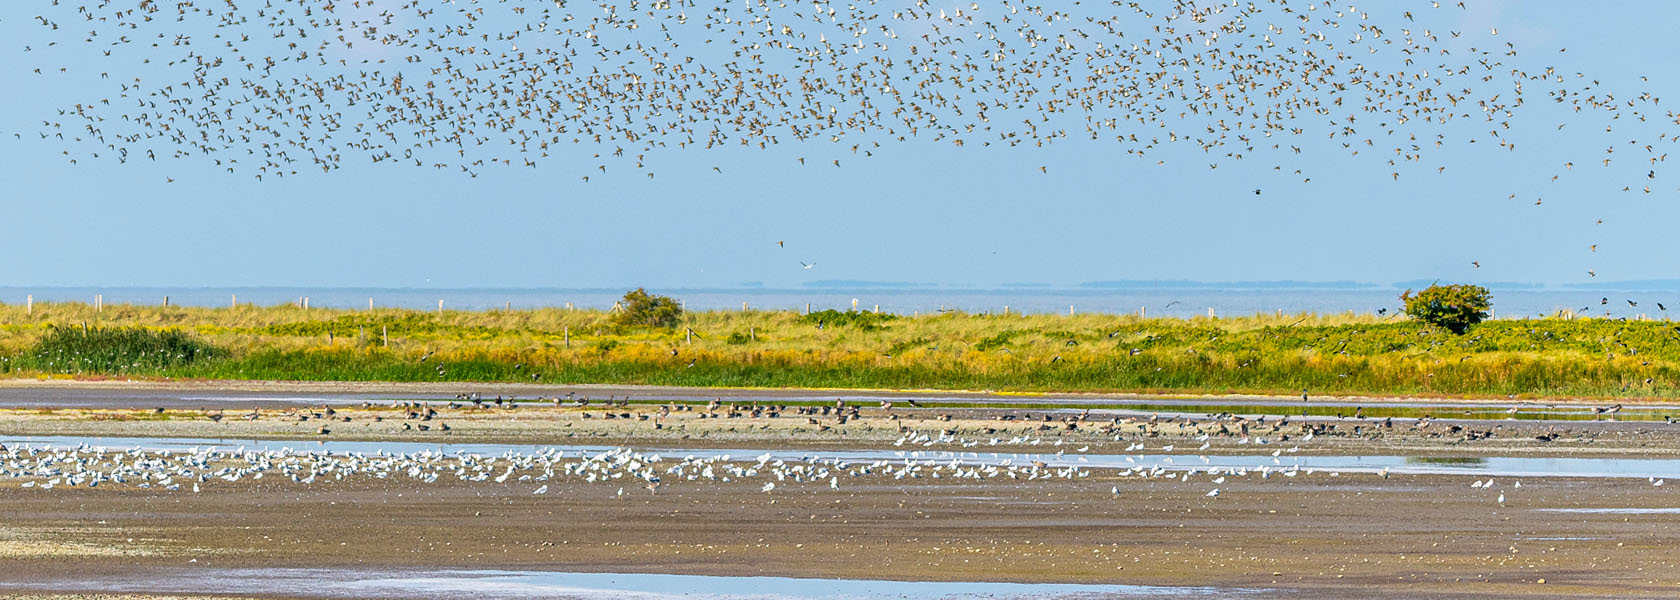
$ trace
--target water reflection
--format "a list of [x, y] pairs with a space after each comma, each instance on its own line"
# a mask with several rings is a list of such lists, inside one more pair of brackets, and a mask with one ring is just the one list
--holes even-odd
[[643, 600], [848, 599], [890, 598], [904, 600], [1163, 598], [1209, 598], [1252, 597], [1264, 591], [1201, 587], [963, 582], [921, 582], [771, 577], [728, 577], [691, 575], [517, 571], [371, 571], [296, 569], [169, 569], [123, 578], [9, 584], [9, 587], [97, 593], [278, 594], [288, 597], [408, 599], [477, 598], [495, 600], [533, 598], [567, 598], [581, 600], [632, 598]]

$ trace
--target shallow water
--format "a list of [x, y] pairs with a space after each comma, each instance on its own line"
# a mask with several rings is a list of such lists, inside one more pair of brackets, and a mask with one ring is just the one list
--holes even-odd
[[965, 582], [918, 582], [770, 577], [728, 577], [685, 575], [519, 571], [367, 571], [295, 569], [172, 569], [122, 578], [30, 583], [12, 587], [89, 592], [254, 594], [278, 594], [331, 598], [426, 599], [471, 597], [494, 600], [536, 598], [665, 600], [749, 600], [859, 599], [940, 600], [993, 599], [1204, 598], [1247, 597], [1258, 591], [1220, 588]]
[[[1037, 452], [870, 449], [831, 451], [741, 449], [701, 449], [647, 448], [638, 451], [670, 457], [726, 457], [738, 461], [754, 461], [766, 455], [771, 460], [807, 462], [816, 461], [855, 463], [914, 460], [944, 462], [960, 460], [968, 464], [1009, 464], [1026, 466], [1039, 461], [1050, 467], [1189, 470], [1244, 468], [1299, 469], [1315, 471], [1361, 473], [1480, 475], [1543, 477], [1680, 478], [1680, 459], [1521, 457], [1418, 457], [1379, 455], [1320, 456], [1290, 453], [1301, 446], [1274, 444], [1238, 446], [1226, 442], [1218, 450], [1245, 449], [1259, 453], [1233, 455], [1165, 454], [1159, 445], [1135, 454], [1084, 454], [1066, 446]], [[116, 450], [134, 449], [186, 451], [213, 447], [223, 451], [281, 451], [350, 454], [417, 454], [423, 452], [496, 456], [512, 453], [530, 455], [552, 450], [572, 455], [592, 454], [614, 449], [608, 446], [572, 445], [327, 441], [182, 438], [41, 436], [33, 437], [0, 437], [0, 445], [45, 448], [71, 448], [83, 446]]]

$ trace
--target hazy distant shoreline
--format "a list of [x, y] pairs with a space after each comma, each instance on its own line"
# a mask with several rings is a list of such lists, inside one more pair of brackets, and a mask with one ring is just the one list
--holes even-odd
[[[1206, 316], [1210, 308], [1221, 317], [1269, 313], [1363, 314], [1396, 309], [1403, 286], [1313, 284], [1325, 287], [1287, 287], [1288, 282], [1237, 282], [1223, 289], [1207, 282], [1163, 282], [1151, 287], [1137, 281], [1112, 287], [1096, 281], [1083, 287], [1014, 287], [994, 289], [950, 287], [898, 288], [879, 287], [737, 288], [649, 288], [682, 300], [689, 310], [738, 310], [745, 307], [760, 310], [850, 309], [879, 310], [905, 315], [953, 310], [974, 313], [1069, 313], [1136, 314], [1142, 308], [1149, 316], [1180, 317]], [[306, 297], [313, 308], [366, 309], [371, 299], [376, 307], [436, 311], [440, 300], [448, 310], [485, 310], [509, 308], [573, 307], [583, 309], [609, 309], [628, 288], [359, 288], [256, 286], [239, 287], [0, 286], [0, 304], [71, 302], [157, 306], [167, 300], [172, 306], [223, 307], [233, 304], [269, 306], [299, 303]], [[1661, 317], [1655, 303], [1680, 306], [1680, 282], [1643, 282], [1645, 289], [1625, 289], [1613, 284], [1598, 288], [1491, 286], [1497, 316], [1535, 316], [1569, 310], [1593, 316]]]

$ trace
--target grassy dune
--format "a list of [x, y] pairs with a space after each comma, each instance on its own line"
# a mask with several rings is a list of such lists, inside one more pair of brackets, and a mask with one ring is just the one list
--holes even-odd
[[[367, 381], [522, 381], [675, 385], [709, 387], [917, 388], [1013, 391], [1136, 391], [1140, 392], [1402, 394], [1549, 397], [1675, 397], [1680, 364], [1680, 328], [1671, 322], [1585, 319], [1500, 320], [1484, 323], [1459, 336], [1398, 317], [1364, 315], [1263, 315], [1229, 318], [1153, 319], [1112, 315], [1009, 315], [949, 313], [914, 317], [755, 311], [719, 311], [688, 314], [688, 331], [615, 328], [604, 311], [550, 309], [509, 311], [307, 310], [295, 306], [208, 308], [108, 305], [100, 312], [85, 304], [36, 304], [32, 315], [19, 306], [0, 306], [0, 376], [88, 376]], [[139, 327], [160, 332], [177, 329], [208, 345], [190, 360], [116, 360], [93, 344], [47, 353], [38, 348], [55, 326], [79, 331]]]

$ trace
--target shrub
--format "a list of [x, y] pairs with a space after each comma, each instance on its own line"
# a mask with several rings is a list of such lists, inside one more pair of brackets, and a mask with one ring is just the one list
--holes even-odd
[[843, 312], [829, 309], [803, 315], [799, 318], [802, 323], [827, 326], [850, 326], [862, 331], [873, 331], [881, 328], [881, 324], [899, 318], [893, 314], [851, 310]]
[[620, 342], [613, 340], [597, 340], [592, 346], [594, 350], [604, 357], [610, 354], [610, 353], [621, 346]]
[[674, 328], [682, 324], [683, 310], [678, 301], [670, 297], [651, 294], [641, 287], [625, 294], [616, 313], [611, 317], [614, 323], [621, 326], [667, 328]]
[[1486, 288], [1473, 285], [1433, 285], [1415, 294], [1409, 289], [1401, 295], [1405, 313], [1416, 319], [1442, 328], [1457, 334], [1462, 334], [1471, 326], [1487, 318], [1491, 307], [1491, 295]]
[[215, 348], [192, 335], [177, 329], [155, 330], [142, 327], [96, 328], [53, 326], [29, 353], [36, 367], [44, 371], [66, 373], [116, 373], [136, 371], [154, 371], [183, 366], [216, 356], [218, 352]]

